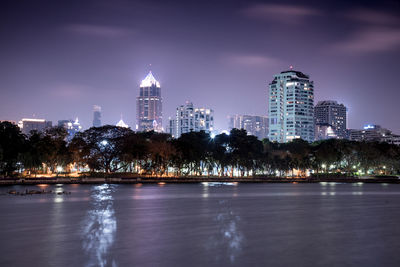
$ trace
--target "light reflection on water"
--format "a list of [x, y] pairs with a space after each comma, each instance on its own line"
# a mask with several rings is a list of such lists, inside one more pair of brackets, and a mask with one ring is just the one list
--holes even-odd
[[[158, 185], [68, 185], [48, 186], [45, 191], [61, 192], [66, 191], [72, 194], [40, 194], [17, 196], [7, 194], [9, 188], [0, 188], [0, 214], [7, 214], [0, 221], [0, 266], [201, 266], [343, 266], [344, 261], [349, 266], [399, 266], [400, 229], [397, 223], [400, 219], [400, 185], [322, 183], [318, 184], [256, 184], [208, 183], [204, 184]], [[16, 186], [11, 188], [22, 192], [32, 189], [39, 190], [36, 186]]]
[[[225, 262], [226, 257], [230, 263], [234, 263], [237, 257], [241, 254], [244, 235], [239, 226], [239, 223], [241, 219], [239, 215], [235, 213], [234, 207], [230, 200], [218, 200], [218, 206], [217, 213], [213, 219], [217, 227], [217, 234], [210, 236], [205, 248], [210, 251], [220, 251], [221, 253], [214, 254], [216, 262]], [[210, 193], [209, 190], [209, 186], [235, 186], [238, 184], [230, 183], [209, 183], [207, 184], [203, 183], [203, 198], [208, 198]], [[237, 197], [237, 189], [236, 187], [232, 193], [232, 197]]]
[[219, 229], [218, 233], [215, 235], [210, 237], [209, 245], [207, 246], [209, 250], [218, 250], [226, 253], [215, 254], [216, 260], [217, 262], [221, 261], [225, 261], [224, 257], [227, 257], [231, 263], [234, 263], [236, 258], [238, 257], [242, 249], [242, 242], [244, 238], [243, 233], [239, 230], [238, 224], [240, 220], [240, 216], [235, 214], [235, 212], [230, 208], [229, 208], [226, 200], [221, 200], [223, 201], [219, 201], [220, 208], [220, 212], [215, 216], [214, 220], [217, 225]]
[[89, 210], [84, 221], [84, 227], [82, 232], [83, 242], [83, 249], [88, 256], [88, 261], [85, 266], [117, 266], [116, 262], [109, 251], [115, 240], [115, 237], [117, 226], [113, 204], [113, 198], [112, 194], [116, 185], [102, 184], [104, 185], [94, 186], [91, 194], [92, 204], [92, 209]]
[[63, 190], [62, 185], [60, 186], [57, 185], [56, 189], [55, 190], [55, 195], [54, 202], [57, 203], [63, 202], [64, 200]]

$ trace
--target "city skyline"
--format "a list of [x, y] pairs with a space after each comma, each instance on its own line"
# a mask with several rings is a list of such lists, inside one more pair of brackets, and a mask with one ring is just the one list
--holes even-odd
[[[396, 102], [400, 95], [396, 79], [397, 59], [400, 55], [399, 46], [400, 21], [398, 17], [399, 4], [393, 1], [357, 1], [351, 3], [328, 1], [323, 4], [313, 1], [296, 2], [292, 1], [261, 3], [249, 1], [224, 1], [199, 3], [192, 7], [183, 2], [174, 1], [167, 5], [160, 1], [150, 1], [151, 5], [141, 1], [123, 2], [112, 7], [107, 1], [83, 2], [78, 5], [52, 4], [42, 1], [32, 3], [22, 1], [19, 5], [11, 2], [2, 10], [0, 33], [5, 41], [0, 44], [0, 91], [0, 120], [17, 120], [33, 116], [53, 121], [79, 117], [84, 129], [91, 126], [93, 105], [102, 106], [102, 123], [115, 125], [123, 114], [125, 123], [132, 126], [136, 124], [136, 106], [134, 102], [140, 82], [151, 68], [162, 85], [164, 102], [163, 113], [165, 119], [174, 115], [176, 107], [188, 100], [215, 110], [215, 129], [228, 129], [227, 118], [230, 114], [267, 115], [268, 83], [275, 74], [288, 69], [289, 65], [311, 76], [315, 83], [315, 102], [323, 100], [336, 100], [348, 107], [348, 128], [360, 128], [366, 123], [378, 124], [399, 133], [400, 127], [395, 116], [400, 110]], [[22, 15], [30, 20], [29, 25], [20, 22]], [[296, 44], [289, 42], [295, 37]]]

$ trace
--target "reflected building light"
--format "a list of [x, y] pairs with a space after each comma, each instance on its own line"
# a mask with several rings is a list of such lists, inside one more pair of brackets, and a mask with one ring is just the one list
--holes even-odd
[[221, 213], [220, 211], [215, 218], [215, 222], [219, 229], [219, 234], [211, 236], [207, 245], [208, 249], [212, 250], [223, 247], [227, 255], [221, 254], [217, 255], [218, 259], [225, 257], [233, 264], [242, 251], [242, 243], [244, 239], [243, 233], [239, 229], [240, 216], [236, 215], [234, 211], [227, 204], [226, 206], [227, 201], [219, 201]]
[[55, 197], [54, 202], [56, 203], [60, 203], [64, 201], [63, 188], [59, 185], [58, 184], [55, 190]]
[[208, 198], [209, 196], [209, 190], [208, 183], [203, 183], [202, 182], [203, 186], [202, 198]]
[[109, 251], [111, 247], [114, 243], [117, 226], [113, 204], [113, 199], [112, 195], [115, 185], [104, 184], [104, 185], [95, 186], [91, 193], [92, 205], [92, 209], [88, 211], [87, 215], [84, 222], [84, 227], [82, 232], [83, 242], [82, 246], [84, 251], [89, 257], [88, 263], [85, 266], [117, 266], [115, 261]]

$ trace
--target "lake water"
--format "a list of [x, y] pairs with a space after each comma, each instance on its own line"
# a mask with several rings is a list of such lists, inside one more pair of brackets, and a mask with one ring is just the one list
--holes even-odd
[[[376, 184], [341, 184], [331, 183], [307, 184], [209, 184], [123, 185], [72, 185], [0, 187], [0, 266], [307, 266], [400, 266], [400, 185]], [[34, 189], [72, 192], [67, 195], [47, 194], [43, 195], [17, 196], [5, 194], [12, 189], [22, 191]]]

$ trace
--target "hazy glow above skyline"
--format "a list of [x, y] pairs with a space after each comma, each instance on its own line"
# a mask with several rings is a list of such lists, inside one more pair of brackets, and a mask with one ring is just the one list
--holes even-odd
[[227, 129], [227, 116], [233, 114], [267, 115], [268, 84], [276, 73], [289, 69], [290, 65], [309, 76], [315, 83], [315, 103], [321, 100], [335, 100], [348, 106], [348, 127], [361, 129], [365, 124], [376, 124], [400, 134], [400, 125], [398, 121], [400, 92], [397, 79], [400, 54], [400, 3], [396, 1], [283, 1], [276, 2], [242, 1], [203, 1], [194, 3], [183, 1], [94, 1], [75, 1], [61, 2], [39, 0], [35, 1], [6, 1], [0, 12], [0, 120], [19, 120], [33, 115], [54, 121], [79, 117], [84, 129], [92, 125], [93, 105], [102, 106], [102, 123], [116, 125], [122, 113], [128, 125], [136, 125], [136, 99], [140, 84], [149, 71], [148, 64], [162, 86], [164, 129], [168, 118], [174, 116], [177, 107], [189, 100], [214, 110], [215, 129]]

